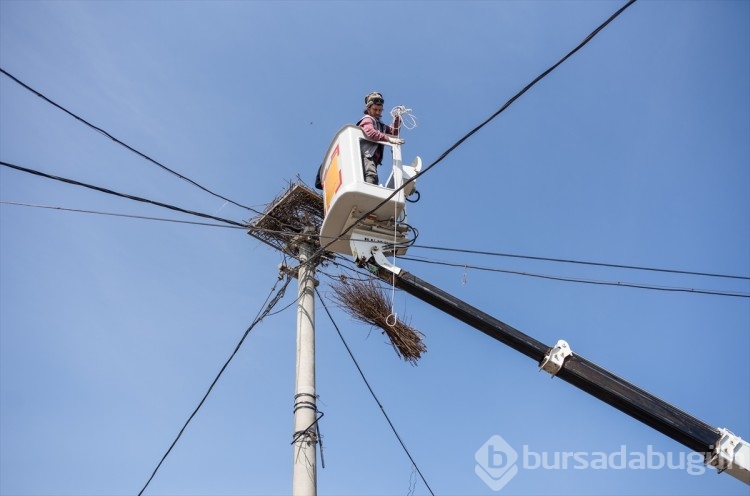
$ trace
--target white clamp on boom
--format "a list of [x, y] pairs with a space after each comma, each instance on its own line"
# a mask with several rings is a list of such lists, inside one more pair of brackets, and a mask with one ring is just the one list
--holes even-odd
[[540, 365], [540, 370], [544, 370], [549, 373], [553, 377], [560, 371], [563, 366], [565, 359], [573, 353], [566, 341], [561, 339], [555, 345], [546, 355]]
[[350, 240], [350, 244], [353, 256], [357, 265], [362, 266], [372, 259], [379, 266], [397, 275], [401, 274], [401, 269], [391, 263], [386, 257], [385, 251], [393, 251], [393, 244], [381, 239], [376, 239], [361, 233], [356, 230], [351, 235]]
[[724, 428], [718, 428], [721, 436], [717, 442], [712, 453], [707, 454], [707, 458], [706, 463], [716, 467], [719, 472], [725, 471], [734, 477], [750, 485], [750, 444], [740, 438]]

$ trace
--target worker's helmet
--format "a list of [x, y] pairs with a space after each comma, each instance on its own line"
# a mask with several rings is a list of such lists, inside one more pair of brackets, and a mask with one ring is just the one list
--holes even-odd
[[374, 104], [378, 104], [383, 105], [384, 101], [382, 94], [378, 92], [370, 92], [365, 98], [365, 103], [367, 108]]

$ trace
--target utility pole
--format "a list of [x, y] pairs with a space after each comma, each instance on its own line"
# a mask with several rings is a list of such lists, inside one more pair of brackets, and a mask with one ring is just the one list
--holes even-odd
[[296, 271], [281, 265], [281, 270], [298, 278], [296, 365], [294, 405], [293, 462], [293, 474], [292, 495], [297, 496], [317, 496], [317, 468], [316, 451], [319, 440], [318, 422], [322, 414], [318, 415], [315, 381], [315, 321], [314, 296], [316, 284], [315, 273], [319, 259], [313, 256], [319, 247], [318, 238], [319, 227], [324, 214], [323, 197], [300, 182], [290, 185], [283, 195], [274, 200], [264, 212], [248, 224], [248, 234], [276, 249], [291, 255], [300, 261]]
[[303, 235], [298, 238], [297, 243], [299, 264], [298, 271], [297, 339], [296, 358], [296, 380], [294, 400], [293, 469], [293, 486], [292, 495], [297, 496], [316, 496], [317, 491], [316, 454], [316, 447], [318, 440], [316, 395], [315, 382], [315, 321], [314, 296], [316, 263], [309, 261], [315, 248], [309, 237]]

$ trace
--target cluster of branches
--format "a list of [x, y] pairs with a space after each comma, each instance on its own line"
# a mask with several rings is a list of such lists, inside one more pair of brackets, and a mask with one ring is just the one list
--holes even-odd
[[399, 320], [393, 313], [383, 290], [374, 279], [358, 280], [340, 276], [340, 282], [332, 285], [334, 300], [355, 319], [371, 326], [381, 328], [388, 337], [398, 356], [414, 365], [426, 350], [426, 346], [422, 340], [423, 334], [407, 324]]

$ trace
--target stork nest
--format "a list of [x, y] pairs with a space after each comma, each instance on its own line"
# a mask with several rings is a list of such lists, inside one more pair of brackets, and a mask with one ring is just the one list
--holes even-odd
[[397, 355], [414, 366], [427, 348], [422, 340], [423, 334], [407, 324], [401, 321], [393, 314], [383, 289], [372, 279], [364, 280], [358, 280], [350, 279], [340, 276], [340, 283], [332, 285], [334, 293], [333, 300], [357, 320], [372, 326], [381, 328], [388, 337]]
[[290, 241], [296, 236], [306, 232], [315, 234], [319, 232], [324, 216], [323, 197], [300, 181], [290, 182], [288, 187], [275, 199], [270, 203], [262, 214], [248, 222], [249, 228], [248, 233], [273, 247], [283, 251], [287, 249]]

